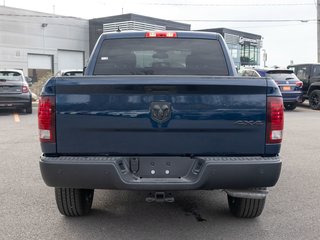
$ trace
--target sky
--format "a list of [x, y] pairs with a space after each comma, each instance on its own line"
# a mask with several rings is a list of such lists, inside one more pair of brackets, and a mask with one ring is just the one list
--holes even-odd
[[0, 0], [0, 5], [26, 9], [37, 11], [77, 17], [87, 19], [111, 16], [126, 13], [132, 13], [191, 24], [192, 30], [215, 28], [228, 28], [260, 35], [263, 37], [263, 48], [267, 53], [267, 65], [271, 67], [275, 65], [284, 67], [292, 63], [310, 63], [317, 62], [317, 49], [316, 0], [206, 0], [112, 0], [93, 0], [87, 1], [71, 0]]

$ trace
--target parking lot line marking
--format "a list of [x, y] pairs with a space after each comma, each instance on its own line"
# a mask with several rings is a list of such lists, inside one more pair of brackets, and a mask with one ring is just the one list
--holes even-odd
[[14, 121], [16, 122], [20, 122], [20, 118], [18, 114], [16, 113], [14, 113], [13, 117], [14, 115]]

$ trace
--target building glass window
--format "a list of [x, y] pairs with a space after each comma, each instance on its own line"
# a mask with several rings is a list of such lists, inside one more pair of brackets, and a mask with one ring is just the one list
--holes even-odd
[[260, 49], [255, 45], [253, 45], [249, 43], [243, 43], [245, 44], [241, 45], [241, 55], [240, 59], [241, 61], [241, 65], [259, 65], [260, 63], [260, 52], [259, 54]]

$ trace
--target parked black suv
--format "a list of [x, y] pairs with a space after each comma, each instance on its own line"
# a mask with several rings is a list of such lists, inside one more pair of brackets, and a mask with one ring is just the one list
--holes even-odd
[[303, 83], [303, 89], [302, 87], [303, 95], [303, 100], [308, 99], [309, 99], [309, 104], [312, 109], [316, 110], [320, 110], [320, 64], [297, 64], [295, 65], [290, 65], [286, 68], [293, 70], [297, 76]]

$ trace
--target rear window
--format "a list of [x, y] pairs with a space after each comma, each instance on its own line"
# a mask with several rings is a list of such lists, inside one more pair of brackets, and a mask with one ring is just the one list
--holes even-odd
[[293, 73], [280, 72], [278, 73], [274, 72], [272, 73], [267, 73], [266, 76], [271, 78], [276, 81], [281, 81], [294, 80], [299, 81], [299, 80], [295, 74]]
[[79, 72], [71, 71], [70, 72], [66, 72], [62, 75], [65, 76], [83, 76], [83, 72], [77, 71]]
[[313, 72], [312, 76], [320, 76], [320, 65], [314, 65], [313, 67], [312, 74]]
[[220, 44], [217, 40], [195, 39], [163, 38], [147, 38], [145, 39], [117, 39], [105, 40], [99, 53], [94, 72], [94, 75], [206, 75], [225, 76], [229, 75], [227, 66], [223, 52]]
[[22, 77], [20, 73], [16, 72], [4, 71], [0, 71], [0, 81], [22, 81]]

